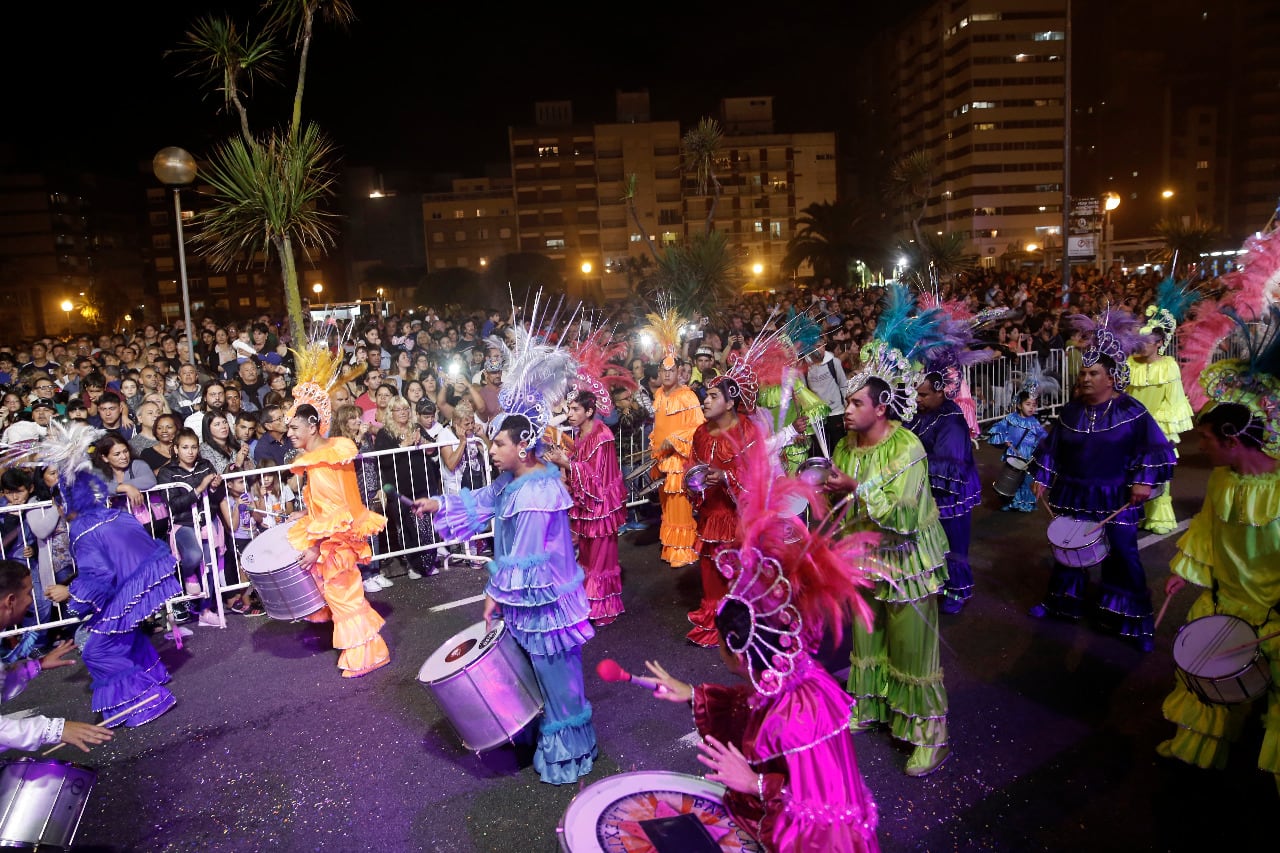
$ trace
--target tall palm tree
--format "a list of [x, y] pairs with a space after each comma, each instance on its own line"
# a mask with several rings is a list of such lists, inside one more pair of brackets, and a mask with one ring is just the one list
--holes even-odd
[[[1162, 262], [1166, 263], [1177, 257], [1179, 266], [1198, 262], [1201, 254], [1218, 247], [1223, 235], [1220, 227], [1210, 219], [1203, 219], [1197, 215], [1184, 221], [1180, 216], [1162, 219], [1155, 226], [1156, 234], [1163, 239], [1166, 245], [1160, 256]], [[1171, 274], [1176, 276], [1178, 271], [1170, 270]]]
[[[223, 95], [223, 109], [235, 108], [240, 122], [240, 134], [214, 149], [205, 178], [213, 189], [211, 205], [196, 218], [197, 233], [192, 240], [207, 252], [214, 268], [226, 269], [250, 262], [254, 252], [274, 253], [280, 265], [286, 305], [295, 343], [305, 338], [295, 251], [323, 253], [333, 246], [336, 233], [335, 217], [322, 209], [334, 193], [335, 148], [315, 124], [303, 124], [301, 111], [308, 60], [316, 15], [343, 28], [355, 19], [349, 0], [261, 0], [268, 19], [259, 34], [243, 33], [227, 19], [202, 18], [187, 34], [186, 40], [174, 53], [188, 60], [185, 72], [203, 78], [206, 84]], [[299, 58], [290, 120], [283, 129], [255, 136], [249, 123], [245, 89], [257, 79], [274, 80], [280, 57], [274, 41], [280, 33], [292, 39]]]
[[978, 264], [978, 257], [967, 250], [966, 240], [961, 234], [951, 232], [941, 235], [925, 234], [919, 243], [899, 243], [897, 248], [898, 256], [907, 260], [906, 266], [911, 272], [911, 277], [919, 276], [921, 281], [931, 284], [933, 275], [946, 276], [974, 270]]
[[782, 262], [783, 270], [795, 271], [801, 264], [808, 262], [813, 268], [818, 281], [827, 276], [834, 282], [848, 283], [850, 261], [863, 258], [876, 258], [882, 253], [885, 239], [878, 222], [851, 200], [843, 200], [835, 202], [816, 202], [803, 209], [797, 219], [797, 230], [788, 242], [786, 254]]
[[740, 293], [742, 280], [741, 265], [729, 245], [727, 235], [720, 231], [712, 231], [706, 234], [695, 235], [685, 244], [667, 247], [658, 261], [652, 281], [656, 288], [669, 294], [673, 305], [686, 317], [720, 315], [724, 307]]
[[694, 176], [699, 194], [706, 195], [711, 191], [712, 199], [707, 211], [705, 231], [709, 232], [714, 229], [714, 217], [722, 189], [715, 170], [723, 137], [723, 133], [718, 122], [713, 118], [705, 117], [699, 121], [697, 127], [686, 132], [682, 139], [684, 166], [686, 172]]
[[924, 241], [920, 225], [933, 189], [937, 164], [931, 155], [923, 149], [918, 149], [896, 161], [891, 167], [887, 189], [890, 197], [911, 206], [913, 214], [911, 226], [917, 245], [923, 245]]

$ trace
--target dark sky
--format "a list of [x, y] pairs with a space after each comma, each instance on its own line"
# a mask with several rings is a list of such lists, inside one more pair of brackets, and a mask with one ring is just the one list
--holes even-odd
[[[709, 4], [522, 4], [356, 1], [357, 22], [345, 33], [321, 24], [313, 44], [303, 113], [334, 137], [349, 164], [477, 174], [486, 163], [506, 159], [506, 126], [531, 122], [534, 100], [573, 99], [578, 118], [610, 120], [615, 89], [649, 89], [653, 119], [692, 122], [715, 111], [721, 97], [773, 94], [779, 130], [835, 130], [849, 120], [850, 71], [857, 46], [920, 0], [872, 5], [862, 0], [787, 4], [746, 1], [698, 11]], [[10, 47], [0, 60], [9, 88], [6, 141], [11, 159], [24, 166], [55, 164], [80, 169], [128, 172], [166, 145], [178, 144], [199, 155], [235, 129], [229, 117], [216, 117], [217, 98], [202, 100], [195, 79], [179, 77], [180, 63], [164, 56], [198, 14], [232, 10], [237, 21], [246, 22], [253, 3], [148, 2], [31, 4], [8, 27]], [[287, 96], [260, 88], [249, 112], [256, 130], [287, 120]], [[633, 9], [645, 17], [627, 19]]]

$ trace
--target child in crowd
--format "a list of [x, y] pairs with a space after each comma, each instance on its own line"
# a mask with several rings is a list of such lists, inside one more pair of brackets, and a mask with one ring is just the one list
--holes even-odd
[[[232, 559], [228, 560], [228, 574], [233, 574], [233, 582], [246, 582], [248, 578], [242, 568], [241, 560], [245, 550], [259, 530], [255, 517], [255, 500], [248, 487], [246, 477], [230, 476], [226, 480], [227, 500], [232, 522]], [[260, 615], [263, 611], [253, 604], [252, 587], [246, 587], [226, 600], [228, 609], [242, 615]], [[246, 460], [241, 470], [250, 470], [254, 467], [252, 460]]]
[[261, 529], [265, 529], [273, 527], [295, 510], [295, 494], [289, 486], [281, 481], [278, 472], [266, 472], [259, 477], [251, 488], [254, 507], [254, 519]]
[[[1015, 410], [994, 425], [988, 432], [990, 445], [1003, 446], [1002, 462], [1013, 458], [1030, 461], [1038, 444], [1047, 435], [1047, 431], [1037, 417], [1038, 399], [1033, 390], [1022, 390], [1015, 399]], [[1031, 474], [1026, 473], [1014, 497], [1007, 499], [1001, 511], [1033, 512], [1036, 508], [1036, 499], [1033, 492]]]

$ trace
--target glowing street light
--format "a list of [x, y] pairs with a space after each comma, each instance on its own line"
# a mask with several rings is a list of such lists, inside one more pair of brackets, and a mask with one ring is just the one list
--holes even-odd
[[1111, 213], [1121, 205], [1121, 196], [1115, 192], [1108, 192], [1103, 195], [1104, 218], [1102, 238], [1103, 242], [1102, 261], [1102, 267], [1104, 271], [1111, 267], [1111, 250], [1113, 242], [1113, 233], [1111, 219]]
[[323, 284], [319, 282], [313, 283], [312, 289], [318, 298], [323, 291]]
[[1176, 193], [1171, 189], [1166, 189], [1161, 192], [1161, 197], [1166, 200], [1172, 198]]
[[580, 267], [581, 271], [584, 275], [588, 275], [592, 272], [593, 266], [589, 261], [583, 261]]
[[188, 361], [194, 365], [194, 337], [190, 311], [190, 303], [188, 279], [186, 266], [180, 194], [181, 187], [191, 184], [196, 174], [196, 163], [191, 154], [179, 147], [167, 147], [158, 152], [153, 159], [153, 172], [159, 180], [173, 190], [179, 259], [179, 265], [182, 289]]
[[1026, 251], [1030, 253], [1038, 251], [1040, 247], [1037, 243], [1032, 242], [1026, 244]]
[[763, 274], [764, 268], [762, 263], [757, 262], [753, 264], [752, 269], [753, 274], [758, 277]]
[[70, 314], [74, 306], [70, 300], [63, 300], [60, 306], [62, 310], [66, 313], [68, 333], [71, 327]]

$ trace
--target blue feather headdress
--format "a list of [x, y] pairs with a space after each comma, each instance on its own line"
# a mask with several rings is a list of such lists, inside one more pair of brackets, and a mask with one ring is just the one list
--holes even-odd
[[913, 333], [924, 330], [912, 324], [912, 312], [915, 307], [915, 295], [906, 284], [894, 283], [888, 286], [882, 311], [871, 340], [860, 351], [861, 369], [848, 380], [844, 391], [846, 399], [861, 390], [872, 376], [879, 379], [890, 388], [876, 403], [886, 406], [891, 415], [901, 420], [909, 420], [915, 415], [917, 406], [917, 387], [921, 380], [920, 367], [912, 361], [910, 354], [916, 350], [918, 340]]
[[1145, 314], [1147, 321], [1141, 329], [1142, 333], [1148, 335], [1162, 333], [1158, 345], [1158, 352], [1164, 356], [1171, 339], [1178, 326], [1186, 318], [1190, 308], [1203, 298], [1204, 294], [1188, 280], [1178, 282], [1171, 276], [1163, 280], [1157, 287], [1154, 303], [1147, 308]]

